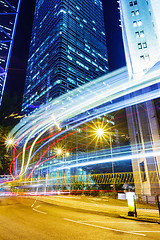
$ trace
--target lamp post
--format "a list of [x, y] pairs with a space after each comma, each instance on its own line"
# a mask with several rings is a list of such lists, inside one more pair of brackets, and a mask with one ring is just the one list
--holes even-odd
[[[115, 174], [114, 169], [114, 162], [112, 161], [112, 166], [113, 180], [113, 185], [114, 195], [116, 191], [115, 183], [115, 181], [114, 172]], [[112, 160], [112, 148], [113, 150], [112, 145], [112, 136], [111, 138], [112, 134], [110, 132], [110, 147], [111, 159]]]
[[[57, 149], [57, 154], [58, 156], [62, 156], [63, 160], [63, 166], [65, 166], [65, 158], [70, 156], [70, 153], [68, 151], [66, 152], [61, 149]], [[66, 174], [65, 169], [61, 170], [63, 171], [64, 183], [65, 185], [65, 172]]]
[[[111, 161], [112, 159], [113, 152], [112, 141], [112, 134], [110, 130], [110, 132], [106, 132], [103, 128], [99, 127], [98, 129], [97, 127], [96, 133], [98, 137], [103, 137], [104, 134], [107, 135], [105, 134], [109, 135], [109, 143], [110, 149]], [[114, 194], [116, 191], [115, 183], [114, 172], [114, 164], [112, 160], [112, 166], [113, 180], [113, 186]]]

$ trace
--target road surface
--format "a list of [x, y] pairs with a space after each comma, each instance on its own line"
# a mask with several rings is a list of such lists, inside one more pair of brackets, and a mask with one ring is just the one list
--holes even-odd
[[54, 205], [23, 197], [11, 197], [9, 198], [0, 198], [0, 240], [46, 240], [50, 239], [55, 240], [130, 240], [149, 239], [160, 240], [160, 224], [141, 222], [130, 220], [94, 214], [93, 214], [70, 208], [62, 207]]

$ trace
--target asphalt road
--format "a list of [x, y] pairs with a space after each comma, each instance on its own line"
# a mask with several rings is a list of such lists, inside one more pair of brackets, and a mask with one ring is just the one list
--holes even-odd
[[147, 223], [123, 219], [77, 211], [74, 209], [61, 207], [22, 197], [13, 197], [11, 198], [0, 198], [0, 240], [45, 240], [51, 239], [54, 240], [120, 240], [124, 239], [129, 240], [149, 239], [160, 240], [160, 224]]

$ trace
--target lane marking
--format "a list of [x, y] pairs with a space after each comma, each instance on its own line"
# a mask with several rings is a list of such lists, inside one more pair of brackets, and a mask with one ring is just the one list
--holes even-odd
[[37, 205], [39, 206], [34, 206], [37, 208], [38, 208], [42, 205]]
[[103, 229], [112, 231], [125, 233], [130, 234], [142, 236], [147, 236], [144, 234], [142, 234], [134, 232], [125, 231], [111, 228], [100, 226], [95, 225], [86, 223], [73, 220], [65, 218], [64, 219], [64, 220], [80, 224], [89, 226]]
[[[127, 223], [125, 222], [110, 222], [106, 220], [107, 221], [83, 221], [86, 222], [94, 222], [97, 223], [95, 222], [103, 223], [107, 223], [105, 222], [110, 223], [117, 223], [115, 224], [119, 223], [123, 223], [121, 224]], [[145, 224], [143, 225], [148, 224], [159, 224], [157, 223], [138, 223], [139, 224]], [[127, 222], [128, 225], [129, 224], [138, 224], [136, 223], [138, 222]]]
[[36, 198], [35, 200], [31, 206], [32, 208], [37, 200]]
[[48, 214], [45, 212], [43, 212], [33, 208], [31, 209], [35, 211], [43, 214]]
[[151, 233], [159, 233], [160, 231], [136, 231], [134, 232], [138, 232]]

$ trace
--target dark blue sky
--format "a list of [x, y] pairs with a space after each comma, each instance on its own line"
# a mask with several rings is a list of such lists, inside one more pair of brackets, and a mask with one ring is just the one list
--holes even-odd
[[[12, 53], [6, 85], [5, 90], [12, 93], [17, 95], [19, 100], [18, 107], [17, 105], [19, 111], [21, 108], [21, 103], [23, 92], [25, 76], [29, 49], [33, 18], [34, 12], [35, 0], [22, 0], [21, 5], [16, 32]], [[109, 67], [110, 71], [117, 69], [125, 65], [125, 62], [123, 46], [121, 33], [121, 29], [119, 26], [119, 15], [118, 4], [116, 0], [102, 0], [104, 9], [104, 14], [106, 31], [107, 47], [108, 51]]]

